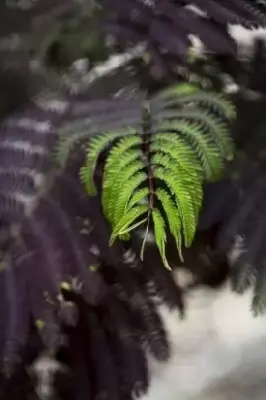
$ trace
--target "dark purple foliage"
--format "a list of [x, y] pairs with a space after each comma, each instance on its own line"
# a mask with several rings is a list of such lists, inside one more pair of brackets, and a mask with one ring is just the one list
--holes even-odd
[[[115, 124], [118, 113], [115, 108], [119, 102], [93, 102], [85, 107], [86, 103], [72, 99], [53, 111], [31, 104], [15, 116], [4, 120], [1, 125], [0, 146], [1, 151], [0, 168], [0, 251], [1, 261], [0, 282], [0, 351], [2, 372], [12, 378], [16, 366], [25, 360], [25, 352], [32, 337], [30, 333], [34, 324], [41, 341], [40, 349], [45, 348], [62, 357], [73, 371], [76, 367], [83, 378], [84, 391], [92, 398], [108, 393], [108, 399], [127, 399], [132, 395], [138, 395], [148, 388], [148, 374], [146, 362], [146, 350], [161, 360], [166, 360], [170, 353], [166, 333], [150, 292], [151, 284], [159, 293], [162, 282], [146, 272], [146, 266], [141, 264], [135, 255], [137, 267], [132, 270], [132, 262], [127, 259], [124, 247], [120, 243], [110, 248], [108, 243], [110, 232], [101, 212], [99, 198], [88, 199], [79, 181], [78, 172], [84, 156], [81, 150], [75, 149], [64, 171], [56, 171], [53, 167], [57, 128], [64, 122], [74, 121], [78, 118], [91, 115], [93, 122], [101, 127]], [[180, 307], [180, 294], [169, 273], [165, 273], [164, 282], [165, 293], [169, 292], [165, 299], [171, 306]], [[119, 112], [125, 113], [125, 120], [140, 121], [139, 111], [125, 103]], [[163, 268], [159, 257], [156, 268]], [[109, 114], [110, 120], [101, 120]], [[76, 344], [73, 337], [79, 338]]]
[[173, 68], [182, 62], [187, 62], [188, 52], [191, 42], [191, 35], [198, 37], [204, 45], [208, 53], [236, 57], [236, 44], [228, 32], [226, 24], [240, 24], [249, 27], [264, 26], [266, 22], [265, 10], [261, 10], [260, 6], [253, 2], [246, 0], [223, 1], [217, 0], [197, 0], [192, 2], [184, 0], [156, 0], [152, 1], [130, 0], [121, 1], [117, 0], [100, 0], [101, 5], [109, 12], [109, 16], [103, 25], [106, 32], [111, 33], [123, 47], [142, 41], [147, 42], [147, 51], [151, 58], [149, 62], [152, 74], [159, 79], [168, 77], [167, 66]]

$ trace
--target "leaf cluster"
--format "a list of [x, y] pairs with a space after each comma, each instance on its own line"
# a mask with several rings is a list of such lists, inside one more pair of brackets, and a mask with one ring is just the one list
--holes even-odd
[[199, 90], [196, 86], [188, 84], [179, 84], [168, 88], [141, 103], [135, 102], [134, 107], [118, 111], [109, 114], [110, 128], [106, 119], [102, 128], [95, 108], [93, 117], [80, 129], [70, 136], [63, 131], [59, 148], [58, 158], [62, 165], [67, 159], [69, 152], [75, 141], [89, 137], [86, 153], [86, 160], [80, 171], [80, 176], [88, 194], [93, 197], [97, 192], [94, 177], [100, 155], [107, 151], [102, 180], [102, 206], [103, 212], [112, 229], [110, 245], [118, 238], [124, 240], [130, 239], [130, 232], [140, 226], [145, 226], [146, 233], [144, 238], [141, 256], [143, 258], [145, 243], [152, 223], [157, 246], [165, 267], [170, 268], [166, 255], [166, 244], [168, 231], [174, 238], [182, 260], [182, 246], [188, 247], [192, 244], [202, 203], [204, 182], [218, 179], [221, 175], [223, 163], [233, 158], [233, 144], [228, 132], [228, 121], [236, 115], [233, 105], [219, 94]]

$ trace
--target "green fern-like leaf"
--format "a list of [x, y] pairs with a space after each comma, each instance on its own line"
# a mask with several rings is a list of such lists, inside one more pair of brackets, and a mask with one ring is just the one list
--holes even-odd
[[[141, 138], [136, 135], [135, 136], [123, 138], [118, 145], [117, 145], [112, 149], [105, 165], [104, 171], [103, 182], [102, 204], [105, 215], [111, 224], [112, 225], [116, 224], [113, 220], [114, 216], [114, 211], [117, 205], [117, 195], [119, 195], [119, 190], [124, 174], [121, 174], [121, 171], [125, 171], [125, 168], [130, 164], [132, 175], [134, 170], [137, 172], [141, 167], [140, 161], [141, 153], [140, 149], [136, 146], [141, 144]], [[132, 188], [134, 185], [132, 181]]]
[[177, 211], [175, 203], [167, 191], [161, 188], [159, 188], [156, 193], [157, 198], [159, 199], [162, 205], [162, 207], [166, 215], [168, 224], [170, 231], [174, 238], [176, 243], [177, 248], [179, 252], [179, 256], [181, 260], [183, 260], [182, 251], [182, 237], [181, 233], [182, 231], [182, 227], [180, 217]]
[[[196, 231], [197, 223], [198, 211], [196, 214], [194, 210], [193, 196], [189, 190], [187, 189], [187, 185], [181, 180], [177, 179], [175, 174], [172, 169], [163, 167], [157, 167], [154, 174], [157, 179], [159, 179], [166, 184], [171, 194], [175, 199], [177, 210], [181, 218], [182, 222], [184, 241], [185, 246], [188, 247], [190, 246], [192, 242]], [[163, 163], [158, 162], [159, 166]], [[155, 161], [159, 161], [158, 159]]]
[[165, 251], [166, 253], [166, 235], [165, 222], [163, 217], [158, 209], [154, 209], [153, 211], [152, 209], [152, 216], [154, 227], [155, 240], [159, 251], [163, 262], [166, 267], [166, 268], [171, 269], [166, 258]]
[[130, 200], [126, 209], [126, 212], [132, 207], [136, 204], [139, 203], [139, 204], [144, 202], [145, 205], [148, 202], [149, 190], [147, 187], [143, 187], [145, 188], [140, 189], [132, 195], [131, 199]]
[[224, 163], [231, 160], [233, 156], [233, 143], [228, 131], [229, 122], [235, 115], [234, 106], [220, 94], [202, 91], [192, 84], [179, 84], [166, 89], [153, 97], [140, 103], [138, 110], [136, 102], [130, 103], [135, 109], [130, 111], [130, 106], [121, 107], [121, 113], [112, 106], [113, 113], [106, 113], [106, 119], [99, 117], [103, 110], [93, 117], [70, 137], [64, 133], [58, 158], [64, 163], [73, 143], [88, 136], [86, 160], [80, 171], [80, 177], [89, 195], [96, 195], [96, 188], [93, 177], [100, 153], [109, 149], [104, 166], [101, 195], [103, 212], [112, 230], [110, 241], [110, 245], [118, 238], [126, 241], [135, 228], [145, 226], [145, 234], [141, 256], [143, 255], [148, 231], [153, 226], [156, 243], [164, 265], [170, 269], [166, 256], [166, 241], [169, 233], [173, 236], [181, 261], [183, 244], [186, 248], [192, 244], [196, 230], [203, 199], [203, 186], [205, 181], [217, 180], [221, 176]]
[[[110, 244], [112, 244], [115, 240], [118, 235], [121, 235], [126, 233], [130, 231], [131, 230], [131, 226], [137, 218], [146, 213], [150, 210], [149, 209], [148, 205], [139, 205], [132, 208], [125, 214], [123, 216], [113, 230], [110, 240]], [[144, 223], [147, 219], [148, 218], [144, 218], [140, 223]]]
[[92, 196], [97, 194], [97, 190], [95, 185], [93, 176], [94, 172], [97, 162], [99, 156], [102, 152], [118, 135], [116, 132], [109, 132], [103, 135], [93, 137], [88, 148], [85, 165], [81, 168], [80, 173], [80, 178], [86, 189], [88, 194]]
[[153, 98], [156, 100], [159, 99], [166, 99], [166, 100], [173, 97], [175, 98], [181, 96], [191, 95], [199, 92], [199, 88], [195, 85], [186, 83], [180, 83], [182, 84], [173, 85], [163, 90]]
[[[169, 132], [167, 131], [175, 132], [185, 139], [187, 140], [187, 144], [191, 143], [191, 149], [194, 149], [194, 156], [197, 157], [201, 164], [201, 169], [205, 176], [206, 180], [215, 180], [219, 178], [221, 174], [223, 163], [223, 159], [219, 150], [215, 143], [212, 142], [211, 138], [207, 135], [205, 130], [203, 126], [196, 123], [191, 123], [187, 121], [181, 119], [176, 121], [169, 121], [163, 122], [158, 125], [158, 131], [161, 132]], [[171, 141], [172, 136], [166, 135], [165, 140]], [[191, 167], [198, 165], [193, 163]], [[230, 155], [232, 150], [230, 148]]]
[[209, 92], [199, 91], [196, 86], [184, 84], [185, 85], [178, 85], [167, 90], [159, 95], [157, 99], [164, 99], [164, 107], [168, 107], [177, 106], [188, 104], [194, 104], [196, 103], [203, 106], [208, 109], [217, 112], [221, 116], [230, 119], [235, 118], [236, 114], [235, 106], [221, 95], [216, 93]]
[[170, 125], [175, 119], [179, 120], [184, 120], [184, 122], [192, 122], [197, 123], [202, 126], [203, 130], [208, 133], [208, 137], [215, 145], [220, 154], [220, 156], [226, 159], [231, 160], [233, 155], [232, 150], [232, 139], [228, 136], [228, 132], [227, 125], [222, 121], [214, 117], [211, 113], [199, 109], [193, 108], [195, 109], [189, 108], [188, 109], [175, 111], [165, 112], [165, 118], [169, 118]]
[[140, 185], [142, 183], [146, 181], [147, 179], [147, 175], [143, 172], [138, 172], [127, 182], [125, 182], [123, 189], [120, 193], [118, 198], [114, 216], [113, 221], [114, 225], [115, 223], [116, 225], [123, 216], [127, 208], [128, 203], [134, 192]]

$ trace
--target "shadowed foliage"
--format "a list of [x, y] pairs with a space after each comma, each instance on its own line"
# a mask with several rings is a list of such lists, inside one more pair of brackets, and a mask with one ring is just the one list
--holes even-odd
[[112, 33], [122, 47], [142, 41], [147, 42], [147, 51], [144, 58], [150, 66], [150, 73], [158, 79], [167, 78], [173, 70], [178, 71], [181, 62], [185, 64], [189, 61], [193, 61], [194, 57], [190, 50], [195, 43], [195, 38], [200, 40], [207, 54], [217, 54], [237, 57], [237, 47], [235, 42], [228, 32], [228, 24], [240, 24], [250, 28], [257, 26], [264, 26], [266, 22], [264, 5], [258, 2], [245, 0], [228, 1], [212, 0], [208, 1], [198, 0], [192, 2], [184, 0], [168, 0], [164, 1], [158, 0], [145, 1], [137, 0], [129, 0], [121, 2], [117, 0], [100, 0], [100, 4], [111, 14], [103, 26], [108, 33]]
[[[11, 377], [10, 383], [12, 387], [12, 377], [18, 363], [25, 359], [25, 351], [32, 336], [30, 327], [34, 324], [41, 339], [40, 349], [44, 348], [54, 355], [59, 351], [58, 357], [67, 357], [68, 363], [83, 374], [82, 387], [88, 386], [91, 398], [107, 392], [110, 399], [124, 398], [147, 390], [148, 378], [146, 359], [147, 350], [161, 361], [169, 358], [170, 351], [163, 325], [150, 293], [150, 286], [172, 306], [182, 308], [180, 293], [169, 274], [163, 274], [165, 281], [163, 289], [155, 277], [146, 273], [145, 268], [134, 254], [119, 244], [110, 248], [108, 243], [110, 234], [108, 226], [101, 213], [99, 198], [89, 199], [79, 182], [78, 173], [83, 157], [78, 148], [72, 155], [64, 171], [55, 171], [52, 165], [57, 126], [69, 118], [76, 102], [49, 101], [49, 111], [45, 101], [40, 105], [33, 105], [17, 116], [6, 119], [1, 126], [1, 258], [0, 287], [1, 320], [0, 347], [3, 374]], [[2, 385], [2, 398], [6, 397], [9, 386], [8, 382]], [[67, 337], [71, 342], [64, 348]], [[160, 260], [155, 261], [161, 269]], [[84, 373], [88, 377], [84, 382]], [[18, 393], [14, 390], [14, 399]]]

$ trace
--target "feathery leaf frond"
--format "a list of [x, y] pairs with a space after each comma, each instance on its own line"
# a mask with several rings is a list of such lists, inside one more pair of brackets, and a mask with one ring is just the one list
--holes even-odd
[[[89, 195], [96, 195], [97, 190], [94, 181], [94, 174], [100, 154], [106, 154], [102, 179], [102, 206], [103, 212], [112, 230], [110, 245], [118, 238], [124, 240], [131, 238], [129, 232], [146, 223], [146, 233], [149, 229], [149, 220], [152, 219], [156, 243], [164, 264], [169, 269], [165, 249], [168, 230], [174, 238], [181, 260], [182, 258], [182, 245], [189, 247], [192, 243], [196, 230], [203, 197], [203, 185], [205, 180], [214, 180], [220, 177], [224, 162], [231, 159], [233, 155], [233, 144], [228, 132], [228, 123], [235, 115], [234, 106], [220, 94], [199, 91], [195, 85], [182, 84], [173, 86], [140, 103], [138, 110], [132, 110], [133, 125], [125, 125], [123, 110], [128, 109], [124, 104], [120, 117], [118, 110], [107, 115], [101, 131], [101, 124], [94, 106], [96, 118], [91, 115], [86, 135], [89, 139], [87, 146], [86, 160], [80, 171], [81, 179]], [[71, 143], [72, 139], [65, 135], [62, 142], [63, 150]], [[79, 138], [79, 132], [75, 131], [74, 139]], [[113, 113], [119, 121], [114, 121]], [[138, 107], [135, 101], [134, 108]], [[107, 127], [110, 120], [110, 129]]]

